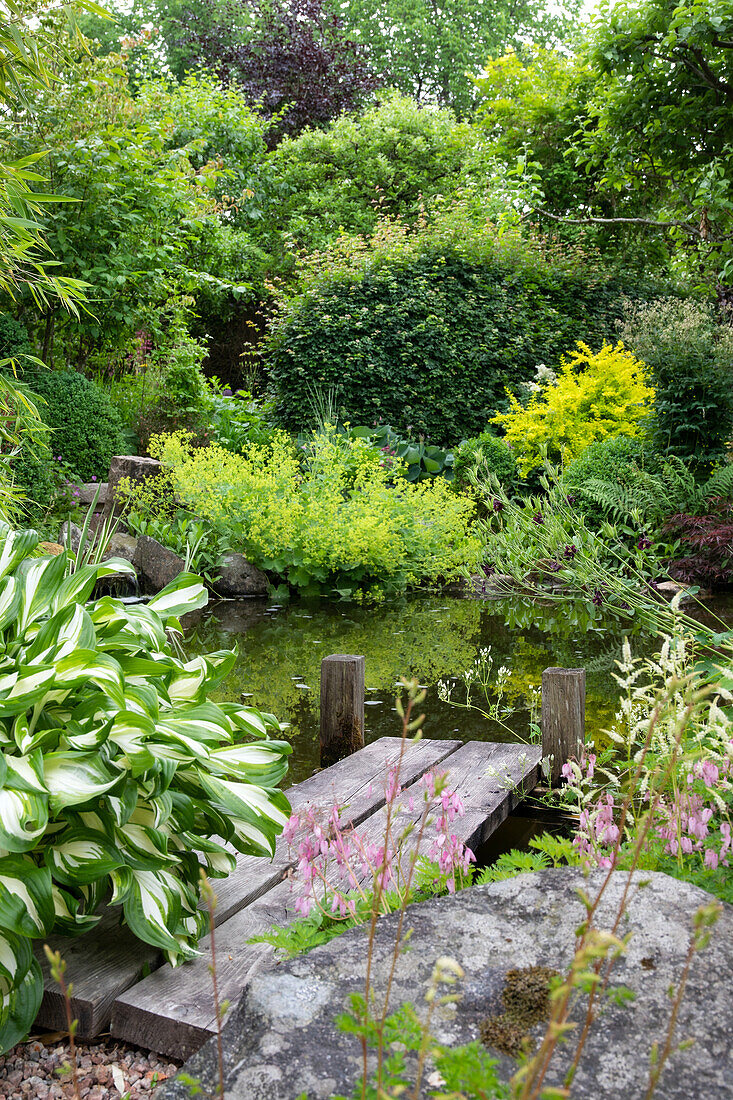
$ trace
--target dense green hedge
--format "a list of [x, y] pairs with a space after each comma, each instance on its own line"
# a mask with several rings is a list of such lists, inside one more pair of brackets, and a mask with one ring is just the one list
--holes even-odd
[[107, 475], [111, 456], [124, 451], [124, 442], [121, 432], [121, 421], [108, 396], [101, 388], [76, 371], [49, 371], [26, 372], [25, 380], [33, 392], [41, 396], [46, 404], [41, 406], [42, 417], [53, 430], [50, 445], [54, 456], [61, 456], [81, 481], [89, 481], [93, 476], [102, 479]]
[[462, 240], [444, 236], [442, 240], [392, 248], [393, 255], [385, 254], [328, 274], [326, 267], [287, 308], [268, 340], [268, 361], [280, 422], [289, 429], [301, 429], [311, 416], [306, 394], [334, 391], [343, 416], [352, 423], [369, 424], [383, 421], [448, 445], [484, 430], [495, 410], [506, 408], [505, 389], [532, 378], [537, 364], [552, 365], [581, 338], [594, 346], [615, 336], [615, 322], [620, 316], [622, 287], [618, 281], [557, 257], [546, 258], [537, 246], [515, 242], [511, 248], [485, 240], [470, 248]]

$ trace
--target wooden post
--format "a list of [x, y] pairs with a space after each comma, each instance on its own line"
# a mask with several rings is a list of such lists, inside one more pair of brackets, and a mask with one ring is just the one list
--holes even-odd
[[362, 748], [364, 743], [365, 657], [361, 656], [335, 654], [324, 658], [321, 665], [320, 702], [320, 761], [322, 767], [326, 767]]
[[571, 757], [579, 757], [585, 743], [585, 708], [586, 674], [584, 669], [547, 668], [542, 675], [541, 725], [542, 731], [542, 758], [550, 757], [549, 786], [555, 786], [560, 782], [562, 765]]

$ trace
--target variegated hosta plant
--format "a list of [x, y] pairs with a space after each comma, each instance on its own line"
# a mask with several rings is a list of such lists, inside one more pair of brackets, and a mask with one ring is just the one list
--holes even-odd
[[94, 926], [104, 905], [121, 906], [121, 914], [137, 937], [162, 949], [174, 964], [194, 954], [206, 921], [198, 905], [201, 866], [214, 876], [224, 876], [234, 868], [233, 850], [269, 856], [289, 813], [289, 804], [277, 785], [286, 773], [289, 744], [272, 737], [281, 731], [275, 718], [236, 703], [213, 703], [208, 696], [233, 666], [234, 654], [221, 652], [184, 662], [172, 654], [165, 629], [178, 626], [176, 615], [205, 605], [207, 592], [197, 578], [185, 573], [146, 604], [129, 605], [108, 596], [87, 604], [99, 576], [132, 568], [119, 560], [84, 566], [67, 576], [66, 557], [34, 557], [37, 534], [0, 529], [0, 973], [0, 1050], [6, 1050], [26, 1034], [36, 1014], [42, 993], [41, 970], [31, 951], [32, 941], [57, 932], [74, 935]]

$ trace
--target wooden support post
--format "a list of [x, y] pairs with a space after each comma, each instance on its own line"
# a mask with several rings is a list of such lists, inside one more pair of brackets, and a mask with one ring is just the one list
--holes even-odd
[[324, 658], [321, 665], [320, 702], [320, 761], [322, 767], [326, 767], [362, 748], [364, 743], [365, 657], [361, 656], [335, 654]]
[[579, 757], [585, 743], [585, 708], [586, 674], [584, 669], [547, 668], [542, 675], [541, 725], [542, 731], [542, 758], [550, 758], [549, 785], [556, 786], [560, 782], [562, 765], [571, 757]]

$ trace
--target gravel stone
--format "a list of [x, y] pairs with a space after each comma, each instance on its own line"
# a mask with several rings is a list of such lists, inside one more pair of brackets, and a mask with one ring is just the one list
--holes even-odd
[[[77, 1043], [77, 1070], [81, 1100], [122, 1100], [114, 1081], [111, 1067], [116, 1066], [122, 1071], [128, 1100], [150, 1100], [152, 1091], [178, 1071], [179, 1065], [161, 1060], [156, 1053], [133, 1048], [110, 1039], [90, 1044]], [[69, 1040], [58, 1041], [55, 1036], [35, 1036], [29, 1041], [19, 1044], [0, 1059], [0, 1100], [72, 1100], [74, 1093], [69, 1064]]]

